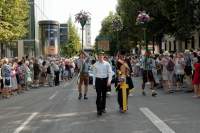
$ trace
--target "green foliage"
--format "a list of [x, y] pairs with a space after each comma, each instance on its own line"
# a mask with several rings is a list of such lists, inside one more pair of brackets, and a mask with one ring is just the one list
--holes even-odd
[[118, 32], [114, 31], [113, 26], [113, 20], [115, 20], [115, 18], [118, 18], [118, 14], [114, 14], [113, 12], [110, 12], [108, 16], [105, 18], [104, 19], [101, 24], [102, 26], [102, 27], [100, 31], [100, 35], [98, 36], [102, 36], [106, 37], [111, 38], [110, 43], [110, 48], [111, 54], [115, 53], [117, 48], [117, 39], [118, 41], [117, 37], [117, 33]]
[[175, 33], [176, 37], [181, 40], [184, 40], [190, 37], [195, 27], [194, 20], [193, 22], [194, 16], [193, 17], [194, 9], [193, 11], [194, 7], [194, 4], [193, 6], [192, 0], [177, 0], [176, 3], [176, 18], [174, 23], [177, 27], [177, 31]]
[[2, 42], [11, 41], [16, 39], [20, 39], [26, 34], [27, 30], [26, 26], [27, 24], [28, 17], [29, 11], [29, 5], [27, 0], [0, 0], [0, 41]]
[[68, 43], [61, 48], [61, 53], [63, 56], [67, 56], [69, 57], [73, 56], [77, 54], [77, 52], [79, 52], [81, 47], [80, 42], [80, 40], [77, 29], [76, 28], [74, 22], [73, 24], [71, 18], [69, 18], [68, 23], [68, 30], [69, 38]]
[[116, 15], [112, 12], [110, 12], [108, 16], [105, 18], [104, 19], [101, 24], [102, 27], [100, 31], [100, 36], [103, 35], [104, 36], [108, 36], [112, 34], [113, 32], [112, 22], [115, 16]]
[[[200, 28], [200, 0], [118, 0], [118, 5], [116, 9], [117, 10], [117, 14], [121, 16], [123, 23], [123, 29], [119, 32], [119, 36], [120, 48], [127, 50], [127, 51], [134, 47], [139, 43], [143, 42], [143, 26], [136, 25], [136, 18], [139, 12], [144, 10], [151, 16], [151, 21], [147, 25], [147, 42], [152, 41], [154, 36], [156, 42], [161, 43], [161, 39], [164, 34], [169, 34], [175, 36], [178, 40], [183, 40], [187, 39], [191, 37], [193, 31], [197, 29], [198, 31]], [[108, 35], [112, 37], [112, 41], [111, 48], [115, 48], [114, 44], [116, 44], [117, 39], [116, 34], [112, 32], [111, 25], [111, 20], [114, 14], [110, 13], [108, 17], [105, 18], [102, 22], [102, 27], [100, 35]]]

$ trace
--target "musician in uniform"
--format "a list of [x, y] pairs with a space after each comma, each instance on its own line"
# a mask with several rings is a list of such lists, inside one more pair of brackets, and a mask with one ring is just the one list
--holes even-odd
[[119, 109], [120, 112], [123, 112], [123, 99], [122, 88], [120, 88], [120, 86], [121, 82], [125, 81], [128, 86], [127, 90], [126, 91], [127, 96], [125, 97], [127, 97], [126, 101], [128, 101], [128, 97], [130, 89], [134, 88], [133, 87], [132, 78], [130, 81], [130, 76], [129, 78], [131, 72], [130, 69], [130, 68], [126, 60], [125, 59], [125, 53], [123, 52], [121, 52], [119, 56], [118, 54], [117, 63], [117, 74], [116, 85], [115, 83], [118, 95], [118, 99]]

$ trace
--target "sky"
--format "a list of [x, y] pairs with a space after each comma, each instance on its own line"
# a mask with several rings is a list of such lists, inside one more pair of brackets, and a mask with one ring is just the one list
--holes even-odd
[[[91, 13], [91, 26], [92, 42], [93, 44], [96, 37], [99, 33], [99, 31], [101, 27], [101, 21], [107, 16], [108, 16], [110, 11], [116, 12], [115, 11], [117, 3], [117, 0], [44, 0], [44, 12], [48, 18], [48, 19], [52, 20], [56, 20], [60, 22], [61, 23], [66, 23], [70, 15], [71, 16], [73, 20], [75, 15], [75, 14], [83, 10]], [[77, 24], [78, 28], [80, 31], [80, 26], [81, 25]]]

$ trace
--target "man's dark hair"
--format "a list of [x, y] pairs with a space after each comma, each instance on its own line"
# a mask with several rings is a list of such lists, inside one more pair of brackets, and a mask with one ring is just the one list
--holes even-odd
[[120, 53], [121, 55], [125, 55], [127, 53], [123, 50], [121, 50]]
[[44, 67], [46, 65], [46, 61], [43, 61], [42, 64]]

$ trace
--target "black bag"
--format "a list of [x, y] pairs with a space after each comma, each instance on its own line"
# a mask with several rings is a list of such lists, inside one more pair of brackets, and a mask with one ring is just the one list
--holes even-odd
[[127, 76], [126, 78], [128, 86], [129, 86], [129, 89], [133, 89], [134, 87], [132, 79], [130, 76]]
[[174, 62], [171, 60], [170, 59], [166, 67], [169, 72], [170, 70], [170, 72], [174, 70], [174, 66], [175, 66]]

